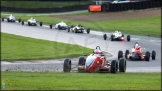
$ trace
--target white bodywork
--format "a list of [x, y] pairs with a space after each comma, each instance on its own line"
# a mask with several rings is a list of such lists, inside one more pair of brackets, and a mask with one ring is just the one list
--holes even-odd
[[30, 22], [32, 24], [36, 24], [36, 20], [34, 19], [29, 19], [28, 22]]
[[[114, 36], [114, 38], [117, 38], [122, 37], [122, 33], [120, 31], [116, 31], [112, 33]], [[111, 38], [111, 37], [112, 36], [108, 37]]]
[[133, 2], [137, 2], [139, 0], [116, 0], [112, 2], [113, 4], [116, 3], [126, 3]]
[[55, 25], [56, 30], [58, 27], [59, 24], [61, 27], [67, 27], [66, 23], [62, 22], [58, 23]]
[[15, 17], [12, 15], [11, 15], [8, 17], [10, 21], [15, 21]]
[[85, 27], [81, 27], [76, 26], [70, 29], [74, 31], [75, 29], [75, 28], [80, 31], [82, 31], [80, 29], [82, 28], [83, 30], [82, 29], [83, 33], [87, 31], [83, 28]]
[[88, 66], [90, 66], [94, 60], [95, 60], [97, 56], [91, 55], [90, 55], [86, 58], [85, 67]]

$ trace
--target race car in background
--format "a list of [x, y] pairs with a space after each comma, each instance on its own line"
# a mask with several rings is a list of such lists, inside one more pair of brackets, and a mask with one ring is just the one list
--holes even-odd
[[68, 32], [73, 31], [71, 32], [78, 33], [82, 33], [86, 32], [88, 35], [90, 32], [90, 28], [85, 29], [82, 25], [78, 24], [77, 26], [73, 26], [72, 24], [72, 26], [68, 28]]
[[[124, 41], [125, 40], [124, 37], [124, 33], [123, 35], [120, 31], [116, 30], [114, 33], [113, 31], [109, 37], [110, 40], [112, 41], [116, 40], [120, 41]], [[107, 34], [104, 34], [103, 37], [105, 41], [107, 38]], [[127, 41], [130, 41], [130, 35], [127, 35]]]
[[[37, 26], [37, 22], [36, 19], [32, 18], [31, 17], [28, 21], [27, 19], [27, 25], [30, 26]], [[42, 24], [44, 23], [40, 22], [40, 26], [44, 25]], [[22, 25], [24, 25], [24, 23], [26, 22], [22, 21]]]
[[[11, 15], [7, 17], [7, 22], [16, 22], [16, 20], [15, 15], [14, 17], [11, 13]], [[18, 21], [21, 22], [21, 19], [19, 17]], [[4, 17], [2, 17], [2, 21], [4, 21]]]
[[[80, 57], [78, 62], [77, 69], [78, 67], [78, 72], [87, 72], [91, 73], [98, 72], [106, 72], [117, 73], [118, 71], [121, 72], [126, 72], [126, 60], [124, 58], [120, 58], [119, 61], [114, 60], [113, 59], [110, 63], [107, 59], [103, 51], [102, 52], [99, 46], [97, 46], [93, 52], [93, 53], [88, 56], [86, 55]], [[70, 59], [66, 58], [64, 61], [63, 67], [63, 71], [66, 72], [70, 72], [72, 68], [71, 67], [72, 63]]]
[[[135, 45], [131, 50], [131, 52], [128, 51], [130, 50], [126, 50], [125, 53], [125, 59], [134, 60], [144, 60], [149, 61], [150, 59], [150, 55], [152, 58], [152, 60], [155, 60], [156, 56], [156, 52], [153, 50], [151, 54], [149, 51], [146, 51], [145, 53], [144, 49], [146, 48], [141, 48], [141, 45], [140, 47], [138, 42], [136, 42]], [[118, 53], [118, 59], [123, 58], [123, 52], [120, 50]]]
[[68, 27], [65, 22], [61, 21], [61, 22], [56, 24], [55, 27], [55, 29], [62, 30], [66, 30]]

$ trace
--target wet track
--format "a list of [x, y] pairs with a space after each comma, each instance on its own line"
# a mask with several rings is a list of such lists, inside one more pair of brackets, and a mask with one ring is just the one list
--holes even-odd
[[[103, 40], [103, 36], [102, 38], [103, 33], [101, 32], [99, 32], [91, 31], [90, 34], [86, 34], [76, 33], [77, 34], [70, 32], [70, 33], [65, 30], [50, 29], [49, 26], [45, 26], [39, 27], [41, 26], [35, 26], [21, 25], [21, 23], [9, 23], [5, 21], [3, 22], [1, 22], [1, 32], [2, 32], [19, 35], [29, 37], [54, 41], [57, 41], [66, 43], [82, 45], [83, 46], [94, 49], [96, 46], [100, 46], [102, 50], [107, 52], [111, 54], [112, 55], [111, 57], [109, 56], [108, 60], [117, 59], [118, 51], [121, 50], [122, 50], [124, 53], [126, 49], [131, 49], [133, 46], [135, 42], [139, 42], [139, 43], [142, 47], [147, 48], [144, 50], [152, 52], [152, 50], [155, 50], [156, 52], [156, 60], [152, 60], [151, 57], [149, 62], [143, 61], [127, 61], [127, 67], [126, 71], [129, 72], [161, 72], [161, 40], [160, 38], [156, 38], [137, 36], [130, 36], [132, 37], [130, 42], [124, 41], [125, 42], [117, 41]], [[41, 60], [36, 62], [36, 61], [31, 62], [25, 61], [20, 62], [18, 61], [10, 63], [10, 62], [1, 61], [1, 70], [23, 71], [44, 71], [61, 72], [63, 67], [63, 59], [59, 60]], [[73, 68], [78, 61], [74, 58], [75, 59], [71, 62], [75, 65], [72, 66]], [[127, 35], [125, 33], [125, 39]]]

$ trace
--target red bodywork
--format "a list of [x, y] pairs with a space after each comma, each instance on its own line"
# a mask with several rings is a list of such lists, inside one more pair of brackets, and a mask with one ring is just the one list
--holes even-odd
[[[105, 72], [109, 72], [111, 69], [110, 65], [108, 65], [108, 61], [106, 60], [105, 56], [99, 56], [97, 57], [96, 57], [92, 63], [91, 62], [90, 66], [87, 67], [86, 64], [81, 66], [78, 66], [78, 70], [82, 70], [87, 72], [91, 72], [92, 73], [98, 71]], [[105, 63], [102, 63], [103, 62]]]

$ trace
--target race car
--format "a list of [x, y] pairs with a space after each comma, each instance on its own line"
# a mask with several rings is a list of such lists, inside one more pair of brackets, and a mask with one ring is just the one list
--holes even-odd
[[61, 22], [56, 24], [55, 27], [55, 29], [64, 30], [68, 29], [67, 28], [66, 22], [65, 24], [62, 20]]
[[16, 21], [15, 17], [11, 14], [7, 19], [8, 22], [15, 22]]
[[[149, 51], [143, 52], [145, 51], [143, 49], [144, 49], [146, 48], [143, 48], [142, 50], [141, 46], [140, 47], [138, 42], [136, 42], [134, 47], [132, 49], [130, 53], [129, 50], [126, 50], [125, 53], [125, 59], [134, 60], [144, 60], [149, 61], [150, 59], [150, 54], [152, 58], [152, 60], [155, 60], [156, 56], [156, 52], [153, 50], [151, 54]], [[118, 59], [121, 58], [123, 58], [123, 52], [120, 50], [118, 53]]]
[[[78, 62], [77, 69], [78, 72], [87, 72], [91, 73], [98, 72], [106, 72], [117, 73], [118, 71], [121, 72], [126, 72], [126, 60], [124, 58], [120, 58], [119, 61], [113, 60], [111, 61], [111, 65], [110, 63], [107, 59], [106, 56], [105, 56], [103, 51], [101, 51], [99, 46], [97, 46], [93, 52], [93, 53], [88, 56], [86, 55], [80, 57]], [[72, 63], [70, 59], [68, 58], [67, 57], [64, 61], [63, 67], [63, 71], [65, 72], [69, 72], [73, 69], [71, 67]]]
[[[113, 31], [109, 38], [111, 41], [117, 40], [120, 41], [124, 41], [124, 33], [123, 35], [120, 31], [116, 30], [114, 33]], [[105, 41], [107, 38], [107, 34], [104, 34], [103, 37]], [[127, 35], [127, 41], [130, 41], [130, 35]]]
[[71, 32], [78, 33], [82, 33], [87, 32], [88, 35], [90, 32], [90, 28], [84, 29], [84, 27], [82, 25], [78, 24], [77, 26], [73, 26], [72, 24], [72, 26], [68, 28], [68, 32], [73, 31]]
[[[28, 20], [27, 23], [28, 26], [37, 26], [37, 24], [36, 19], [32, 18]], [[39, 25], [42, 26], [43, 24], [43, 22], [40, 22]], [[22, 25], [24, 25], [24, 23], [26, 22], [22, 21]]]

